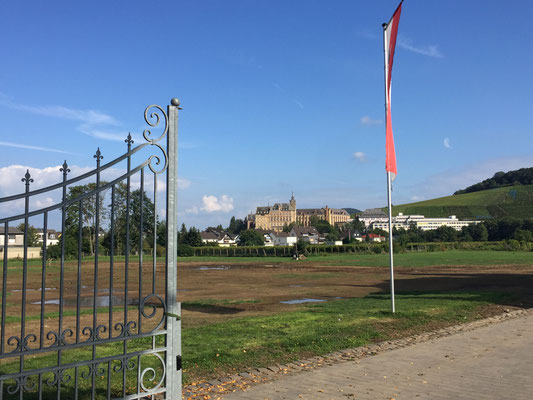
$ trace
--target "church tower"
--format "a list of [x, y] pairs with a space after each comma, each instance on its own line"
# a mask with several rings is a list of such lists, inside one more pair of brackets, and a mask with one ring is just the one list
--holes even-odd
[[292, 211], [296, 211], [296, 203], [293, 193], [292, 194], [290, 201], [290, 210]]

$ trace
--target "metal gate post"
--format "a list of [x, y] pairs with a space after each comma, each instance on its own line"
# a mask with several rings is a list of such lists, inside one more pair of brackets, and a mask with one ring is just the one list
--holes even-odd
[[178, 178], [177, 169], [178, 153], [178, 113], [180, 103], [177, 98], [173, 98], [167, 109], [168, 121], [167, 147], [168, 153], [167, 186], [167, 208], [166, 212], [167, 226], [167, 259], [166, 271], [167, 279], [166, 290], [167, 314], [167, 356], [166, 360], [167, 382], [167, 399], [181, 400], [182, 396], [181, 345], [181, 321], [175, 317], [181, 315], [180, 306], [177, 302], [177, 191]]

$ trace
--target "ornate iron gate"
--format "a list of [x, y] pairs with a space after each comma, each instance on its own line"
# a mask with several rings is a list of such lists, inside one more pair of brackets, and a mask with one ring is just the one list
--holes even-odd
[[[24, 193], [0, 199], [1, 209], [25, 209], [22, 213], [0, 218], [0, 238], [2, 242], [0, 361], [0, 399], [59, 399], [164, 398], [181, 399], [181, 342], [180, 309], [177, 300], [177, 126], [179, 101], [173, 98], [166, 111], [158, 105], [147, 106], [144, 117], [149, 127], [142, 135], [144, 142], [134, 147], [131, 135], [126, 139], [127, 153], [103, 165], [100, 149], [95, 153], [96, 169], [72, 178], [66, 160], [60, 170], [63, 181], [51, 186], [33, 190], [34, 180], [28, 171], [22, 179], [25, 185]], [[43, 242], [39, 261], [30, 257], [37, 234], [32, 225], [42, 226]], [[59, 239], [56, 245], [51, 237], [54, 215]], [[22, 244], [18, 248], [10, 243], [17, 242], [17, 234], [23, 234]], [[50, 204], [55, 192], [60, 199], [54, 204]], [[21, 253], [20, 258], [9, 258], [16, 251]], [[167, 193], [160, 201], [159, 191]]]

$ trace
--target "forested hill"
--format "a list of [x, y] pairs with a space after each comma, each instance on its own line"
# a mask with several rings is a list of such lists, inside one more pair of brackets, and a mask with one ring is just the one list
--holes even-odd
[[523, 168], [505, 173], [503, 172], [497, 172], [493, 177], [480, 182], [461, 190], [455, 192], [454, 195], [458, 195], [468, 193], [508, 186], [525, 185], [529, 185], [533, 184], [533, 167], [531, 168]]

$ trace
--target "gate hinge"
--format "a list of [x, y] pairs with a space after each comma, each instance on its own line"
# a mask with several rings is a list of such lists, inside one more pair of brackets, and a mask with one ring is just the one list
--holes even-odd
[[182, 369], [182, 359], [181, 355], [177, 355], [179, 356], [176, 356], [176, 370], [178, 371]]

